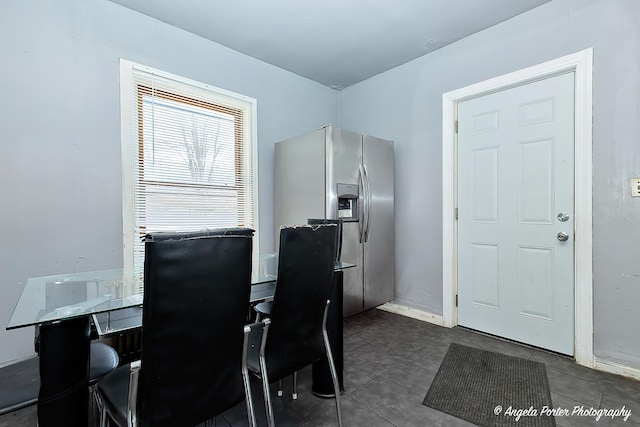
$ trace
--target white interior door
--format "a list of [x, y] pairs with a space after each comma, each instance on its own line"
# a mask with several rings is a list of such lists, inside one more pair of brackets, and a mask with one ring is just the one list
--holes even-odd
[[570, 355], [574, 354], [574, 117], [574, 72], [561, 75], [458, 103], [458, 324], [496, 335]]

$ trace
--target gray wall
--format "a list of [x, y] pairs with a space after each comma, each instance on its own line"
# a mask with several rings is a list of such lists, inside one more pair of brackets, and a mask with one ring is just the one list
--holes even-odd
[[12, 310], [28, 277], [122, 266], [122, 240], [119, 87], [119, 57], [256, 98], [258, 103], [259, 183], [259, 223], [262, 230], [260, 248], [264, 251], [273, 250], [273, 143], [338, 120], [338, 93], [333, 90], [257, 60], [103, 0], [4, 0], [0, 17], [0, 53], [2, 60], [0, 71], [0, 183], [0, 237], [0, 365], [32, 354], [33, 329], [4, 331]]
[[640, 369], [640, 341], [637, 330], [640, 320], [640, 198], [631, 198], [627, 178], [640, 176], [640, 2], [636, 0], [554, 0], [547, 4], [418, 59], [341, 91], [341, 126], [345, 128], [395, 140], [396, 169], [396, 302], [435, 314], [442, 315], [442, 230], [441, 105], [443, 93], [590, 47], [594, 47], [593, 115], [594, 170], [593, 174], [594, 340], [594, 352], [597, 357]]
[[[557, 0], [338, 93], [272, 66], [102, 0], [4, 0], [0, 17], [0, 50], [3, 60], [0, 70], [0, 147], [0, 228], [0, 364], [32, 354], [32, 330], [3, 331], [27, 277], [122, 266], [121, 178], [118, 61], [120, 57], [250, 96], [258, 100], [260, 228], [273, 228], [273, 143], [329, 123], [396, 141], [396, 302], [436, 314], [442, 314], [441, 199], [441, 93], [594, 46], [594, 316], [595, 354], [601, 358], [640, 368], [640, 341], [635, 331], [640, 321], [640, 263], [638, 257], [640, 234], [640, 199], [630, 199], [627, 178], [640, 175], [640, 3], [636, 0]], [[273, 232], [262, 232], [260, 247], [264, 251], [273, 249]]]

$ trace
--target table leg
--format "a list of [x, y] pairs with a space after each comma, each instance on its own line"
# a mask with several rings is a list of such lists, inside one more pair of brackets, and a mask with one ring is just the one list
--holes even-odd
[[38, 401], [38, 427], [58, 426], [63, 425], [68, 427], [87, 426], [88, 422], [88, 396], [90, 337], [90, 318], [87, 316], [61, 321], [57, 323], [40, 326], [39, 364], [40, 368], [40, 387]]

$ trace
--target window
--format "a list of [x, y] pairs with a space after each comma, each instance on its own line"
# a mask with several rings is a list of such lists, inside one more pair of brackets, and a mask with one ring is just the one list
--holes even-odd
[[[121, 115], [122, 125], [124, 261], [125, 268], [133, 268], [136, 273], [142, 273], [144, 258], [144, 243], [142, 237], [149, 232], [198, 230], [208, 228], [244, 226], [257, 229], [255, 108], [255, 100], [170, 74], [121, 60]], [[256, 232], [254, 248], [258, 248]]]

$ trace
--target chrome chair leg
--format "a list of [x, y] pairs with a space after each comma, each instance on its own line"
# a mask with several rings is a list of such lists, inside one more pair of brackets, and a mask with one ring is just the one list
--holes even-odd
[[247, 365], [247, 357], [248, 339], [251, 328], [250, 326], [245, 326], [244, 329], [243, 354], [242, 355], [242, 374], [244, 386], [245, 394], [245, 399], [247, 408], [249, 427], [255, 427], [256, 425], [255, 413], [252, 398], [251, 390]]
[[107, 412], [105, 408], [103, 407], [101, 411], [100, 418], [100, 427], [107, 427]]
[[292, 398], [293, 400], [297, 400], [298, 396], [297, 391], [297, 372], [296, 370], [293, 374], [293, 385]]
[[270, 323], [270, 319], [266, 318], [264, 321], [265, 325], [263, 331], [259, 353], [260, 375], [262, 382], [264, 398], [265, 402], [268, 427], [275, 427], [274, 413], [271, 398], [265, 354], [266, 341]]
[[283, 384], [282, 380], [279, 380], [277, 383], [277, 395], [278, 397], [282, 397], [283, 395]]
[[89, 386], [90, 396], [91, 412], [92, 426], [98, 426], [100, 421], [99, 420], [99, 415], [101, 411], [100, 405], [98, 401], [96, 386], [95, 384]]
[[92, 408], [94, 412], [93, 416], [94, 426], [106, 427], [107, 424], [106, 421], [107, 414], [105, 405], [100, 394], [97, 388], [97, 383], [90, 386], [91, 391], [93, 399], [92, 404]]
[[267, 425], [270, 427], [275, 427], [275, 423], [273, 409], [271, 400], [269, 383], [266, 369], [266, 365], [264, 357], [261, 357], [260, 360], [263, 391], [265, 401], [267, 420]]
[[331, 373], [336, 401], [336, 406], [338, 421], [338, 425], [342, 427], [341, 407], [341, 403], [340, 390], [337, 374], [333, 357], [326, 329], [326, 322], [328, 309], [330, 301], [327, 301], [327, 305], [325, 309], [322, 331], [323, 335], [323, 339]]

